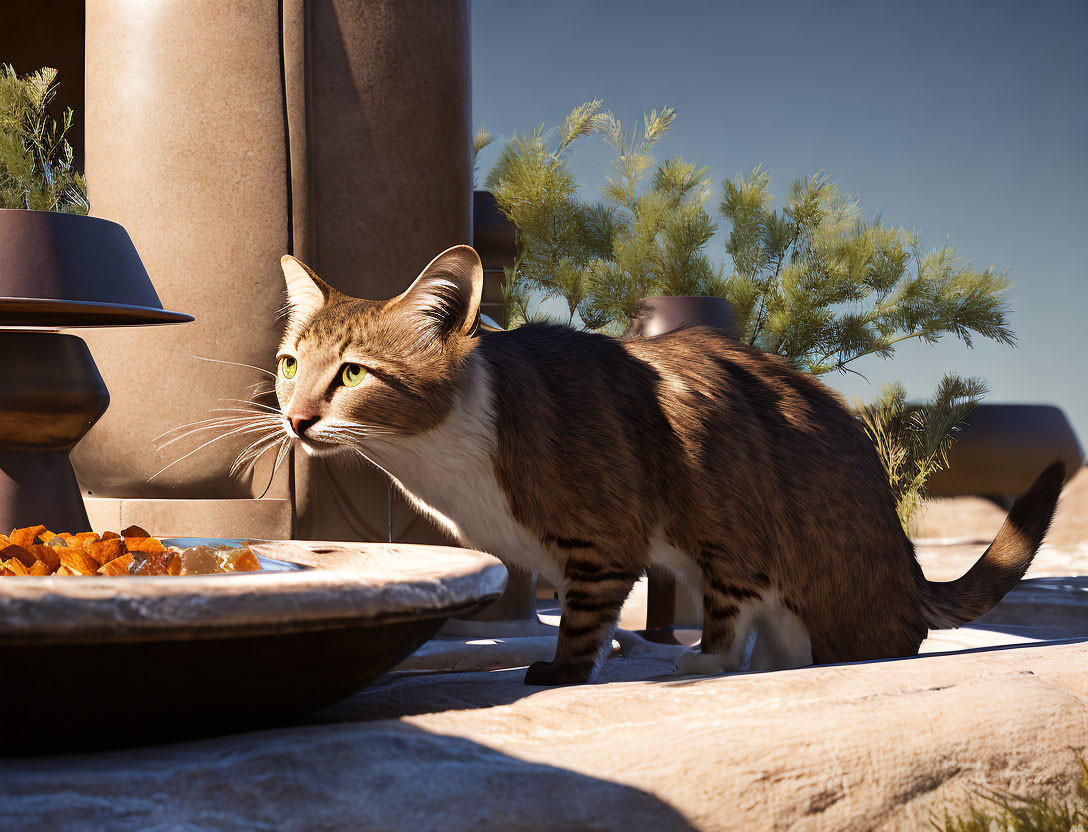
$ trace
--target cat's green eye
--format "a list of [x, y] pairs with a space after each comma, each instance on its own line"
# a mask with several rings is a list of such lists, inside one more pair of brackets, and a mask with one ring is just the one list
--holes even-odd
[[347, 387], [354, 387], [359, 385], [363, 380], [366, 374], [366, 369], [358, 364], [348, 364], [344, 366], [341, 375], [343, 384]]
[[279, 366], [281, 375], [286, 379], [292, 379], [296, 374], [298, 365], [297, 361], [294, 357], [288, 356], [284, 356], [280, 359]]

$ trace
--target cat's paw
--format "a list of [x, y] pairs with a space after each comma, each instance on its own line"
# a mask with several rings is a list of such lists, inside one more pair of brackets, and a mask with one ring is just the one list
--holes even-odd
[[712, 675], [736, 672], [740, 666], [740, 657], [734, 657], [725, 653], [705, 653], [697, 646], [687, 648], [678, 658], [675, 665], [677, 672], [683, 675]]
[[524, 683], [528, 685], [555, 686], [560, 685], [583, 684], [591, 681], [594, 669], [592, 664], [563, 664], [552, 661], [539, 661], [532, 664], [527, 670]]

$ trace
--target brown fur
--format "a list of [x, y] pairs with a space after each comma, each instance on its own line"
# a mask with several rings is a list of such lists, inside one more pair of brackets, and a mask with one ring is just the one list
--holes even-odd
[[[490, 383], [493, 470], [514, 520], [556, 564], [563, 583], [563, 612], [556, 660], [531, 667], [526, 681], [549, 684], [584, 681], [592, 675], [631, 586], [650, 566], [654, 535], [692, 558], [703, 578], [703, 653], [725, 653], [736, 641], [735, 623], [744, 604], [772, 593], [808, 628], [813, 662], [824, 663], [914, 655], [931, 626], [957, 626], [985, 612], [1021, 578], [1047, 529], [1062, 482], [1061, 465], [1052, 466], [1016, 505], [998, 538], [967, 576], [945, 585], [926, 582], [896, 515], [894, 499], [873, 445], [840, 397], [813, 377], [710, 328], [692, 328], [645, 340], [621, 341], [556, 325], [531, 324], [509, 332], [477, 332], [479, 264], [460, 246], [457, 263], [445, 265], [437, 285], [422, 277], [405, 296], [386, 302], [356, 300], [328, 291], [325, 305], [288, 334], [283, 347], [299, 358], [298, 378], [278, 385], [283, 409], [356, 423], [386, 442], [426, 434], [447, 421], [456, 403], [468, 395], [475, 372]], [[337, 392], [336, 370], [345, 360], [365, 365], [374, 378], [365, 390]]]

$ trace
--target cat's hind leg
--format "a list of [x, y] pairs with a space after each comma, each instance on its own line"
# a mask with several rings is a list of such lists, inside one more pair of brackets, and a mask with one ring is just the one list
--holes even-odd
[[810, 634], [801, 617], [783, 605], [776, 591], [764, 596], [757, 625], [758, 634], [751, 658], [751, 670], [756, 671], [788, 669], [811, 665], [813, 661]]
[[639, 575], [610, 565], [602, 559], [591, 559], [582, 553], [577, 557], [570, 557], [565, 561], [563, 575], [562, 608], [556, 656], [553, 661], [533, 663], [525, 675], [525, 683], [531, 685], [557, 685], [587, 683], [595, 678], [611, 647], [611, 641], [622, 606]]
[[704, 592], [703, 632], [700, 644], [687, 649], [677, 658], [676, 667], [679, 673], [686, 675], [709, 675], [735, 672], [740, 669], [749, 637], [757, 626], [759, 610], [758, 598], [740, 598], [709, 585]]

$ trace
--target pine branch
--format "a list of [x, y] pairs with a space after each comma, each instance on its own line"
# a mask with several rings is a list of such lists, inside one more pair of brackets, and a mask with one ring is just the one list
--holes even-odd
[[72, 110], [65, 110], [60, 125], [48, 114], [47, 107], [56, 94], [57, 70], [47, 67], [22, 78], [18, 77], [11, 65], [0, 65], [0, 208], [19, 208], [85, 214], [89, 211], [84, 178], [73, 166], [74, 154], [65, 137], [72, 124]]

